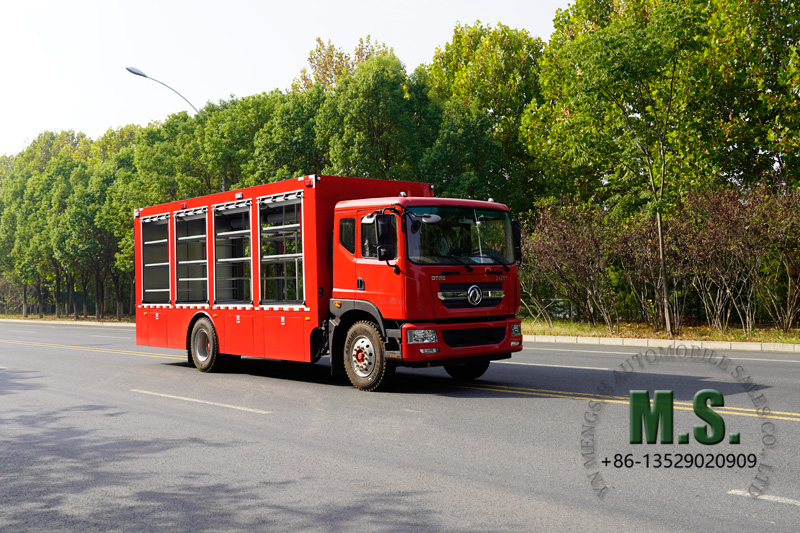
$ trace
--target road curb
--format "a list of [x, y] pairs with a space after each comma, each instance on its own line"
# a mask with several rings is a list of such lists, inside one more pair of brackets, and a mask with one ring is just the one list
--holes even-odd
[[764, 352], [779, 352], [800, 353], [800, 344], [782, 343], [736, 342], [681, 340], [655, 339], [627, 338], [600, 337], [561, 336], [549, 335], [523, 335], [524, 342], [593, 345], [634, 347], [643, 348], [675, 348], [676, 346], [695, 347], [702, 349], [719, 350], [730, 350]]
[[56, 325], [90, 327], [98, 327], [135, 328], [135, 323], [109, 322], [74, 321], [60, 320], [19, 319], [0, 319], [0, 323], [32, 324], [43, 325]]

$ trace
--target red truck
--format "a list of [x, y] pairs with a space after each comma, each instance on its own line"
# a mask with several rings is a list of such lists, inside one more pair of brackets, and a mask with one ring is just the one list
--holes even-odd
[[492, 202], [433, 197], [432, 186], [424, 183], [313, 175], [138, 209], [134, 211], [135, 229], [136, 340], [139, 345], [187, 349], [189, 363], [208, 373], [241, 356], [314, 363], [329, 354], [333, 373], [345, 372], [355, 388], [375, 391], [397, 366], [417, 367], [443, 366], [452, 377], [466, 380], [480, 378], [492, 360], [503, 359], [522, 349], [521, 321], [516, 318], [521, 302], [516, 262], [520, 259], [519, 231], [506, 206]]

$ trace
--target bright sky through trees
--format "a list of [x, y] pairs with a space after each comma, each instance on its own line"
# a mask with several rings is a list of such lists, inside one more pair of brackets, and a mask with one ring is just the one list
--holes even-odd
[[96, 139], [108, 129], [131, 123], [143, 125], [155, 120], [163, 121], [169, 114], [190, 109], [182, 99], [156, 83], [129, 74], [124, 67], [133, 66], [174, 88], [199, 108], [210, 102], [279, 89], [286, 90], [304, 66], [318, 36], [351, 52], [360, 37], [371, 35], [373, 40], [392, 47], [409, 72], [422, 63], [431, 63], [436, 48], [448, 42], [457, 23], [472, 24], [477, 20], [493, 26], [499, 22], [547, 40], [552, 32], [556, 10], [568, 7], [569, 0], [493, 0], [370, 2], [361, 0], [284, 2], [246, 0], [210, 1], [140, 0], [136, 2], [113, 0], [27, 0], [23, 2], [3, 2], [0, 12], [3, 24], [0, 41], [0, 156], [19, 153], [42, 131], [76, 130]]

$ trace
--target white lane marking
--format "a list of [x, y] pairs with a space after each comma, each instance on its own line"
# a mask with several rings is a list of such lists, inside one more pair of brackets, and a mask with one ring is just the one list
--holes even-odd
[[23, 333], [34, 333], [37, 331], [32, 329], [31, 329], [29, 330], [7, 330], [8, 332]]
[[638, 353], [634, 351], [628, 352], [606, 351], [588, 350], [569, 349], [547, 348], [534, 348], [525, 346], [524, 348], [525, 350], [548, 351], [561, 351], [566, 352], [589, 353], [611, 354], [622, 355], [632, 355]]
[[7, 370], [7, 368], [5, 367], [1, 367], [0, 365], [0, 370]]
[[272, 414], [272, 411], [266, 411], [231, 405], [190, 398], [171, 395], [135, 389], [132, 389], [131, 392], [144, 394], [172, 399], [185, 401], [232, 409], [248, 412], [259, 414]]
[[760, 361], [767, 362], [774, 362], [795, 363], [800, 363], [800, 360], [780, 359], [781, 360], [775, 359], [749, 358], [739, 358], [729, 357], [727, 358], [733, 361], [752, 361], [756, 362]]
[[741, 496], [743, 496], [760, 500], [764, 500], [793, 505], [800, 506], [800, 501], [776, 496], [770, 495], [762, 495], [755, 498], [746, 491], [742, 490], [731, 490], [726, 494]]
[[523, 362], [503, 361], [496, 361], [493, 363], [502, 364], [520, 365], [527, 366], [554, 367], [555, 368], [581, 369], [592, 370], [612, 370], [607, 367], [593, 367], [579, 366], [557, 365], [547, 364], [527, 363]]
[[127, 340], [131, 339], [131, 336], [113, 336], [93, 335], [88, 335], [91, 337], [100, 338], [104, 338], [123, 339]]

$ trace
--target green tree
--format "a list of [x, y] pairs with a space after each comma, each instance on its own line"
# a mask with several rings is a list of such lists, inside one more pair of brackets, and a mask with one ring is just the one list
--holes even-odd
[[222, 177], [212, 173], [202, 160], [202, 150], [197, 136], [198, 121], [184, 112], [169, 116], [163, 124], [154, 123], [138, 131], [135, 140], [136, 148], [134, 160], [141, 189], [141, 197], [146, 202], [140, 205], [151, 205], [211, 193], [222, 189]]
[[13, 271], [23, 285], [23, 317], [28, 315], [28, 287], [33, 286], [36, 291], [39, 315], [44, 311], [46, 289], [52, 277], [57, 280], [56, 301], [57, 306], [60, 292], [61, 266], [51, 246], [51, 233], [60, 221], [59, 209], [64, 198], [69, 195], [68, 179], [72, 172], [82, 164], [90, 144], [83, 135], [69, 131], [58, 134], [47, 132], [41, 134], [22, 152], [15, 157], [14, 165], [3, 184], [2, 199], [3, 209], [0, 224], [0, 240], [7, 251], [5, 268]]
[[438, 194], [445, 196], [480, 199], [485, 200], [493, 196], [497, 201], [508, 202], [512, 199], [498, 184], [504, 181], [503, 168], [506, 161], [501, 143], [491, 135], [491, 121], [484, 113], [454, 102], [447, 102], [441, 125], [436, 139], [426, 152], [420, 163], [421, 172], [425, 180], [430, 180], [435, 186]]
[[800, 171], [797, 164], [800, 145], [800, 103], [797, 81], [797, 47], [800, 40], [800, 4], [792, 1], [754, 2], [747, 0], [711, 0], [708, 7], [708, 32], [701, 36], [702, 52], [693, 66], [694, 98], [688, 110], [688, 126], [681, 131], [683, 145], [687, 147], [680, 155], [696, 173], [746, 187], [762, 182], [800, 184]]
[[[476, 21], [475, 25], [457, 25], [450, 43], [437, 50], [429, 69], [431, 86], [436, 97], [446, 104], [439, 138], [429, 151], [428, 163], [439, 160], [444, 164], [434, 173], [453, 185], [460, 180], [475, 182], [483, 172], [488, 185], [475, 190], [474, 184], [451, 189], [456, 195], [472, 190], [484, 194], [478, 198], [484, 199], [489, 195], [508, 203], [517, 211], [530, 208], [532, 194], [543, 190], [541, 166], [520, 139], [520, 129], [525, 108], [540, 101], [539, 64], [543, 48], [542, 41], [523, 30], [516, 30], [499, 23], [495, 29]], [[449, 145], [454, 142], [473, 160], [461, 166], [443, 163], [454, 160]], [[490, 160], [482, 164], [478, 159], [491, 151]]]
[[407, 92], [409, 79], [400, 60], [395, 55], [380, 55], [366, 61], [358, 66], [353, 75], [342, 78], [333, 93], [327, 97], [317, 117], [317, 143], [327, 151], [330, 162], [325, 172], [376, 178], [413, 179], [416, 175], [416, 163], [413, 159], [416, 139], [414, 110]]
[[554, 34], [542, 64], [542, 85], [546, 104], [529, 108], [529, 128], [541, 124], [537, 114], [549, 116], [547, 142], [555, 145], [566, 161], [584, 168], [595, 168], [603, 173], [596, 177], [597, 183], [606, 183], [613, 192], [611, 200], [618, 209], [634, 209], [644, 205], [653, 213], [658, 235], [661, 288], [660, 298], [664, 303], [664, 320], [668, 334], [673, 334], [665, 257], [662, 215], [668, 203], [679, 192], [681, 175], [676, 132], [687, 119], [687, 111], [693, 95], [690, 72], [700, 50], [698, 38], [706, 29], [703, 3], [666, 0], [612, 2], [605, 0], [578, 0], [568, 11], [559, 13]]
[[282, 95], [277, 91], [268, 94], [264, 93], [204, 106], [197, 118], [198, 126], [195, 132], [195, 141], [199, 147], [200, 159], [204, 171], [213, 181], [220, 180], [220, 190], [243, 187], [256, 184], [254, 177], [257, 169], [255, 140], [257, 133], [264, 128], [272, 116], [275, 104], [282, 99]]
[[328, 162], [325, 151], [317, 144], [316, 127], [318, 115], [326, 97], [322, 84], [316, 84], [304, 91], [287, 94], [277, 101], [272, 116], [266, 126], [254, 136], [254, 167], [253, 176], [256, 182], [268, 182], [306, 174], [317, 173], [327, 166]]
[[316, 48], [310, 52], [308, 61], [311, 72], [303, 67], [300, 77], [292, 82], [292, 92], [304, 92], [317, 85], [322, 87], [326, 91], [334, 89], [340, 78], [347, 75], [352, 75], [357, 65], [375, 56], [392, 54], [393, 50], [382, 43], [372, 43], [369, 35], [365, 38], [360, 38], [352, 56], [340, 48], [336, 48], [329, 39], [326, 45], [318, 36]]

